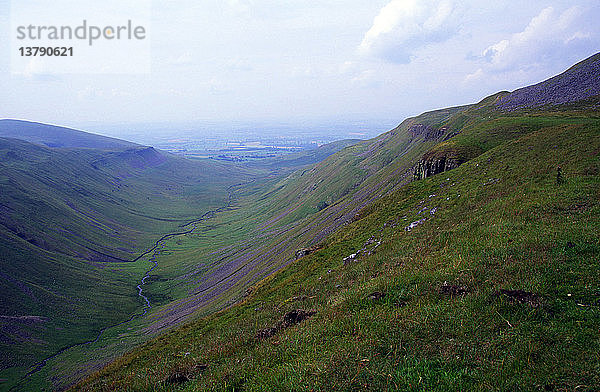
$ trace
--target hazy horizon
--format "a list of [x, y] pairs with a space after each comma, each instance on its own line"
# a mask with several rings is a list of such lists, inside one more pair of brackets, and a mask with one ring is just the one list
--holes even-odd
[[[387, 131], [406, 118], [437, 108], [473, 103], [500, 90], [511, 90], [546, 79], [598, 51], [599, 32], [595, 22], [600, 15], [600, 4], [591, 0], [573, 1], [553, 0], [515, 5], [505, 0], [483, 4], [475, 1], [427, 0], [336, 1], [325, 4], [315, 1], [292, 1], [284, 4], [270, 0], [211, 1], [199, 3], [187, 1], [154, 3], [148, 32], [152, 50], [150, 73], [137, 75], [99, 74], [53, 74], [36, 67], [24, 74], [11, 74], [10, 55], [0, 58], [0, 84], [5, 92], [0, 99], [1, 118], [16, 118], [67, 126], [113, 136], [118, 129], [146, 124], [172, 126], [175, 132], [181, 124], [290, 124], [295, 127], [305, 124], [324, 126], [340, 123], [369, 122], [369, 136]], [[10, 3], [0, 2], [0, 28], [12, 36]], [[56, 14], [44, 16], [81, 19], [67, 10], [57, 9]], [[0, 51], [14, 51], [7, 40], [1, 40]], [[26, 9], [31, 0], [21, 0], [18, 4]]]

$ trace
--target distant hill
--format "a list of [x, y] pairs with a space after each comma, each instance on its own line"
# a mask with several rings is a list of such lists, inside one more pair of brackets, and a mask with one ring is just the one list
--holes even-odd
[[121, 150], [125, 148], [140, 147], [137, 144], [119, 139], [89, 133], [69, 128], [27, 121], [6, 119], [0, 120], [0, 137], [20, 139], [49, 147], [58, 148], [90, 148], [104, 150]]
[[563, 73], [535, 85], [519, 89], [500, 98], [497, 102], [497, 106], [502, 109], [509, 110], [513, 110], [531, 107], [538, 107], [550, 105], [562, 105], [588, 99], [592, 97], [600, 95], [600, 53], [599, 53], [575, 65]]

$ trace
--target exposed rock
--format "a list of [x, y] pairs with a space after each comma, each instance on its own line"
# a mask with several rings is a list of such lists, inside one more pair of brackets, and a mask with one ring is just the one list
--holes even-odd
[[384, 298], [386, 294], [385, 293], [376, 291], [376, 292], [371, 293], [368, 297], [369, 299], [374, 300], [378, 300]]
[[344, 258], [343, 261], [344, 265], [347, 265], [348, 263], [356, 258], [358, 254], [356, 253], [354, 253]]
[[446, 133], [448, 129], [447, 127], [437, 128], [433, 127], [423, 124], [413, 124], [408, 130], [412, 137], [414, 138], [423, 136], [425, 140], [433, 140], [441, 138]]
[[415, 168], [413, 176], [415, 180], [421, 180], [446, 171], [451, 170], [458, 167], [463, 163], [460, 159], [446, 156], [436, 157], [427, 159], [423, 159], [419, 162]]
[[308, 311], [297, 309], [298, 310], [293, 310], [285, 314], [282, 321], [280, 325], [281, 329], [287, 328], [294, 325], [299, 323], [304, 320], [312, 316], [317, 312], [313, 311]]
[[189, 381], [195, 377], [198, 373], [207, 369], [209, 365], [201, 364], [195, 364], [193, 366], [173, 371], [165, 380], [166, 383], [179, 385]]
[[562, 172], [562, 168], [559, 166], [558, 168], [557, 166], [556, 183], [558, 185], [560, 185], [564, 183], [565, 182], [564, 179]]
[[309, 248], [304, 248], [300, 249], [295, 252], [295, 259], [297, 260], [310, 254], [315, 252], [319, 248], [313, 247]]
[[185, 373], [179, 372], [175, 372], [168, 376], [166, 380], [165, 379], [166, 383], [173, 384], [181, 384], [186, 382], [190, 380], [189, 379], [188, 377]]
[[410, 231], [419, 225], [423, 223], [428, 219], [426, 218], [424, 218], [413, 222], [409, 225], [405, 227], [405, 231]]

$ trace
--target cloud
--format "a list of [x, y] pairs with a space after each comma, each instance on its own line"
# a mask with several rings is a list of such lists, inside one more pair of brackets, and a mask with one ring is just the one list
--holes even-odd
[[456, 9], [451, 0], [393, 0], [383, 7], [375, 18], [372, 26], [365, 35], [359, 47], [359, 52], [364, 55], [376, 56], [395, 63], [409, 63], [411, 58], [418, 49], [431, 43], [446, 41], [457, 32], [457, 24], [452, 21]]
[[169, 62], [170, 64], [175, 65], [181, 66], [184, 65], [189, 65], [193, 63], [193, 56], [191, 52], [187, 51], [175, 58], [170, 59]]
[[578, 58], [586, 54], [587, 48], [593, 47], [597, 33], [591, 19], [597, 14], [578, 6], [573, 6], [561, 12], [552, 7], [545, 8], [536, 16], [532, 19], [523, 31], [517, 33], [490, 46], [484, 50], [482, 56], [488, 64], [488, 71], [504, 72], [531, 67], [539, 68], [548, 64], [553, 64], [562, 59], [573, 57]]
[[477, 82], [483, 79], [485, 75], [485, 74], [482, 68], [479, 68], [474, 72], [466, 76], [464, 81], [467, 83]]

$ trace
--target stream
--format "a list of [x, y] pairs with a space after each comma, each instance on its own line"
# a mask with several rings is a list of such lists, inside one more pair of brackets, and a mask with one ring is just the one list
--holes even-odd
[[128, 263], [135, 263], [147, 255], [152, 254], [149, 260], [153, 265], [145, 273], [140, 282], [136, 287], [138, 291], [138, 295], [143, 301], [144, 306], [141, 313], [139, 312], [134, 313], [127, 319], [123, 321], [103, 328], [99, 330], [95, 338], [82, 342], [76, 343], [66, 346], [32, 366], [30, 371], [19, 379], [19, 380], [9, 391], [17, 390], [26, 379], [43, 369], [47, 362], [57, 357], [63, 353], [73, 348], [87, 345], [98, 342], [106, 331], [130, 322], [136, 318], [145, 316], [152, 307], [151, 303], [148, 297], [143, 294], [143, 287], [152, 272], [158, 265], [157, 257], [165, 245], [166, 240], [176, 237], [193, 233], [196, 229], [198, 223], [212, 218], [216, 214], [230, 208], [233, 202], [233, 189], [246, 183], [241, 183], [230, 186], [227, 190], [228, 194], [228, 201], [226, 205], [207, 212], [200, 217], [178, 226], [183, 229], [187, 228], [189, 229], [164, 235], [155, 242], [153, 246]]

